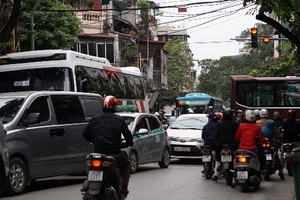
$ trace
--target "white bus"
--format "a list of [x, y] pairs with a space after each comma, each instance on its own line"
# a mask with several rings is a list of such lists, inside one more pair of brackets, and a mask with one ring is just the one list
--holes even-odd
[[69, 50], [40, 50], [38, 51], [33, 51], [14, 53], [8, 54], [4, 56], [0, 56], [0, 93], [23, 91], [41, 91], [45, 90], [60, 91], [68, 91], [81, 92], [98, 93], [102, 95], [114, 95], [118, 100], [118, 105], [124, 109], [136, 108], [138, 112], [149, 112], [149, 106], [146, 102], [145, 79], [139, 68], [135, 67], [115, 67], [105, 58], [96, 57]]

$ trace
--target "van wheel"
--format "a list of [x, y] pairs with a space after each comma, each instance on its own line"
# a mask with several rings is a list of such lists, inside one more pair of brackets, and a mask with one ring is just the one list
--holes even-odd
[[161, 161], [159, 162], [158, 163], [161, 169], [162, 168], [168, 168], [170, 161], [170, 154], [169, 149], [165, 148], [163, 153]]
[[138, 158], [136, 152], [132, 151], [131, 151], [129, 156], [130, 164], [130, 168], [131, 174], [132, 174], [136, 173], [138, 166]]
[[11, 159], [9, 165], [10, 169], [8, 178], [7, 178], [5, 194], [12, 195], [17, 195], [21, 194], [25, 191], [26, 185], [26, 181], [27, 173], [28, 175], [27, 169], [24, 163], [20, 158], [16, 157], [15, 157]]

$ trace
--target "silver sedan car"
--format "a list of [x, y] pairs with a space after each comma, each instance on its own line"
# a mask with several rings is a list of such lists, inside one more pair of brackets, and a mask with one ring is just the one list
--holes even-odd
[[155, 115], [143, 113], [116, 113], [123, 117], [129, 128], [133, 136], [134, 145], [126, 148], [121, 149], [128, 155], [131, 165], [131, 173], [135, 173], [139, 165], [157, 162], [161, 168], [168, 168], [170, 161], [170, 146], [167, 134], [160, 121]]
[[202, 159], [202, 155], [201, 146], [203, 146], [204, 142], [201, 138], [203, 126], [208, 123], [208, 119], [206, 114], [183, 114], [178, 116], [174, 122], [168, 127], [167, 132], [170, 140], [171, 146], [171, 158], [178, 158], [183, 159], [181, 158], [196, 159]]

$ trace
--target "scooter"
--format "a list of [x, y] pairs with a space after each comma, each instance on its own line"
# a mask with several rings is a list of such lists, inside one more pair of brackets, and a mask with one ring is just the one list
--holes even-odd
[[241, 187], [241, 192], [245, 192], [249, 191], [250, 186], [259, 187], [262, 180], [260, 173], [260, 163], [257, 155], [251, 151], [242, 149], [238, 149], [235, 153], [234, 165], [234, 169], [236, 181]]
[[270, 142], [262, 144], [262, 146], [263, 146], [266, 158], [266, 165], [265, 170], [266, 170], [264, 174], [264, 179], [265, 181], [269, 181], [270, 180], [270, 176], [276, 172], [278, 168], [274, 156], [274, 150], [275, 148], [271, 146]]
[[233, 174], [232, 170], [234, 169], [233, 164], [233, 159], [234, 151], [231, 149], [230, 149], [229, 145], [223, 145], [223, 146], [220, 152], [221, 158], [221, 162], [222, 170], [224, 174], [227, 186], [231, 186], [234, 174]]
[[211, 150], [209, 145], [203, 145], [202, 147], [201, 145], [202, 155], [202, 160], [204, 168], [204, 174], [206, 178], [207, 179], [211, 179], [214, 173], [215, 163], [215, 154], [214, 156], [215, 151], [211, 151]]
[[120, 171], [117, 166], [115, 162], [115, 158], [111, 156], [106, 155], [97, 153], [91, 153], [87, 156], [86, 163], [87, 167], [88, 179], [84, 183], [82, 187], [81, 191], [83, 195], [83, 200], [122, 200], [126, 199], [127, 195], [123, 194], [118, 194], [119, 187], [121, 179]]

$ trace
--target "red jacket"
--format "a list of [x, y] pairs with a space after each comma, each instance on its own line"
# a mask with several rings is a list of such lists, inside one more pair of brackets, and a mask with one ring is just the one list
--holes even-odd
[[241, 123], [239, 127], [235, 136], [235, 138], [239, 143], [239, 147], [240, 149], [253, 150], [257, 148], [256, 141], [257, 138], [259, 142], [264, 143], [268, 141], [264, 138], [264, 137], [260, 127], [259, 125], [251, 123]]

